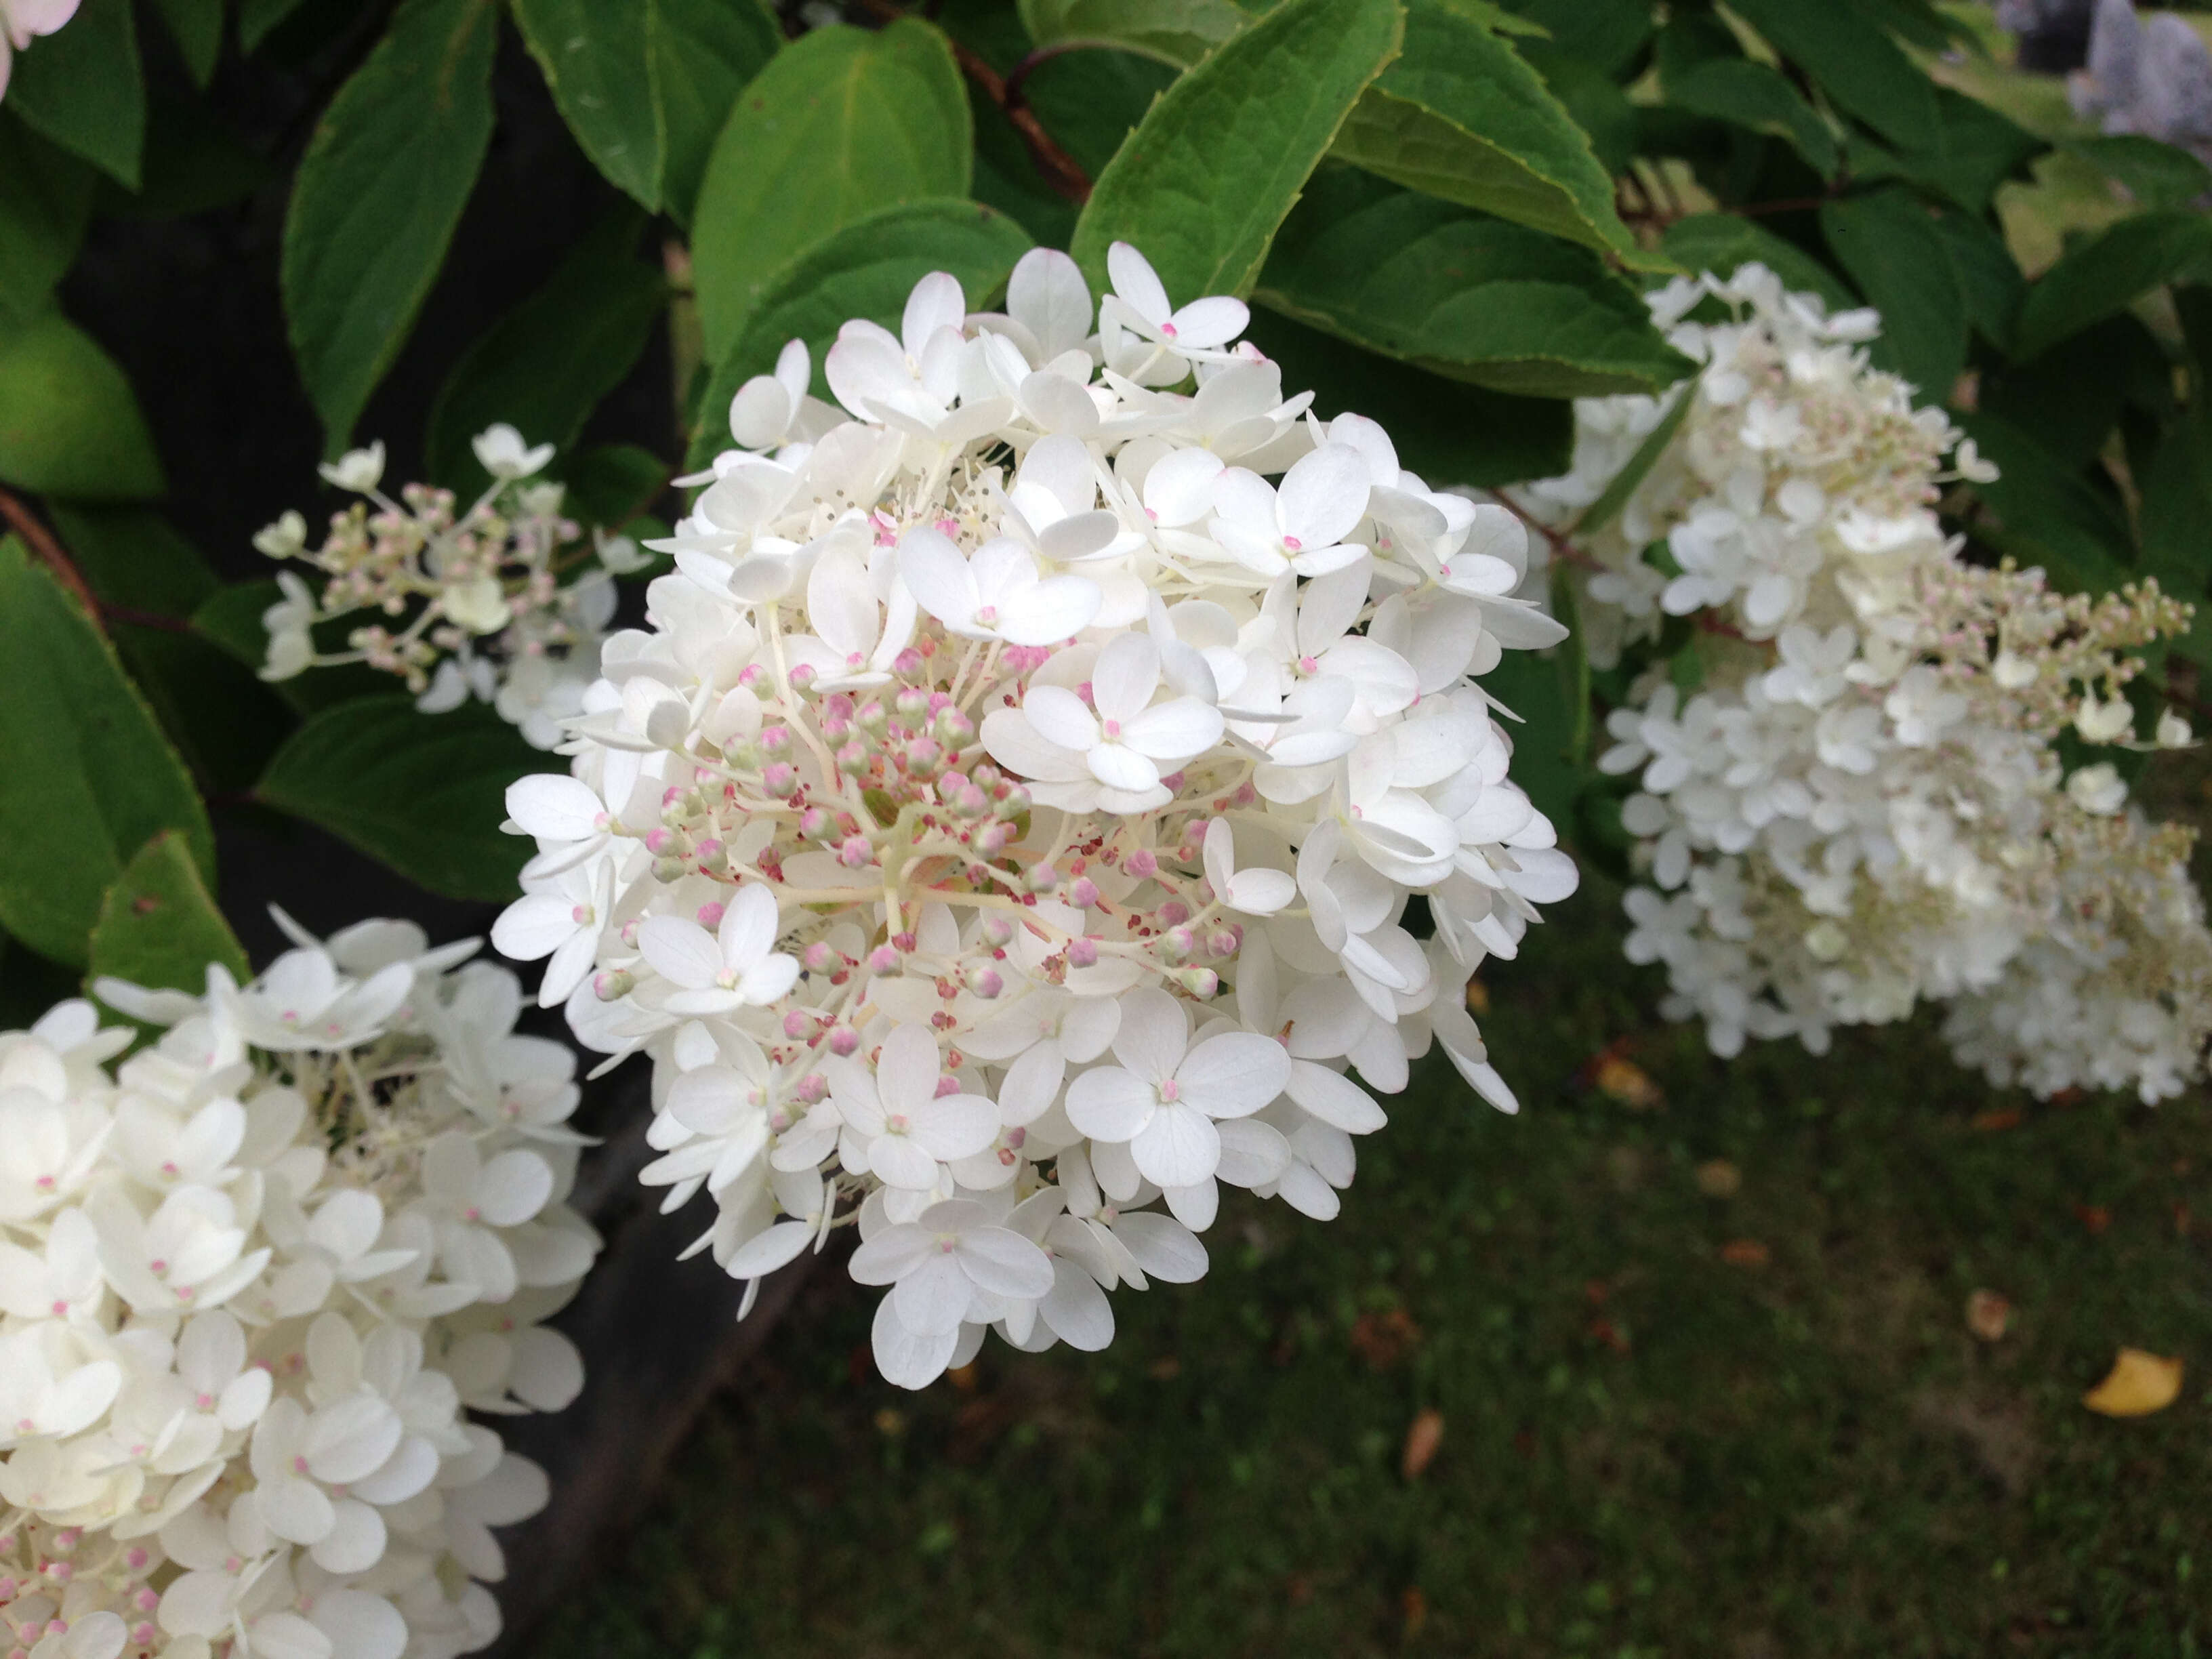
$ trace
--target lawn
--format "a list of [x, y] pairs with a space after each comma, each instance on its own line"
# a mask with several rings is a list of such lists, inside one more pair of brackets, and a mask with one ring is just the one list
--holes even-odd
[[[1651, 1012], [1655, 982], [1617, 959], [1616, 892], [1599, 887], [1561, 908], [1517, 962], [1489, 973], [1488, 1039], [1526, 1103], [1516, 1119], [1477, 1103], [1448, 1070], [1419, 1073], [1332, 1224], [1253, 1200], [1224, 1210], [1204, 1283], [1115, 1297], [1121, 1333], [1107, 1354], [1024, 1356], [994, 1342], [972, 1370], [916, 1396], [884, 1384], [866, 1360], [867, 1296], [828, 1264], [759, 1359], [701, 1424], [626, 1554], [549, 1624], [543, 1657], [865, 1656], [1601, 1655], [1606, 1656], [2185, 1656], [2212, 1650], [2211, 1127], [2195, 1096], [2154, 1110], [2116, 1097], [2043, 1105], [1959, 1072], [1929, 1024], [1845, 1034], [1825, 1059], [1771, 1045], [1725, 1066]], [[2113, 1421], [2079, 1403], [2124, 1344], [2188, 1360], [2181, 1398], [2157, 1416]], [[1970, 1330], [1965, 1310], [1977, 1290], [2009, 1301], [2010, 1327], [1993, 1341]], [[1407, 1446], [1442, 1428], [1426, 1467], [1407, 1476]]]

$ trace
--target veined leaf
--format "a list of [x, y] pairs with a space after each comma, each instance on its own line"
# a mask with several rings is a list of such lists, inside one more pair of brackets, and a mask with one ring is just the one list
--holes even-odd
[[1633, 268], [1664, 269], [1667, 263], [1639, 249], [1614, 210], [1613, 185], [1582, 130], [1514, 48], [1444, 0], [1408, 0], [1402, 56], [1388, 68], [1346, 121], [1335, 148], [1336, 155], [1406, 186], [1613, 253]]
[[514, 728], [486, 707], [471, 702], [449, 713], [428, 715], [416, 710], [411, 697], [403, 695], [356, 699], [312, 716], [273, 757], [255, 793], [262, 802], [323, 827], [431, 891], [455, 897], [495, 900], [513, 896], [517, 874], [529, 851], [526, 839], [502, 834], [505, 789], [519, 777], [544, 769], [547, 757], [529, 747]]
[[896, 329], [913, 285], [932, 271], [947, 271], [961, 282], [970, 309], [981, 309], [1002, 285], [1030, 241], [1013, 219], [976, 203], [941, 200], [916, 202], [882, 210], [849, 225], [783, 268], [762, 298], [742, 338], [719, 363], [701, 403], [687, 465], [702, 468], [728, 443], [727, 416], [731, 400], [747, 378], [769, 371], [785, 342], [796, 337], [807, 342], [818, 381], [826, 352], [846, 319], [864, 317]]
[[241, 984], [252, 976], [246, 956], [216, 903], [181, 836], [169, 830], [154, 836], [131, 860], [106, 893], [90, 938], [89, 976], [112, 977], [154, 989], [175, 989], [198, 994], [205, 989], [207, 966], [217, 963]]
[[614, 185], [649, 210], [660, 206], [664, 159], [648, 64], [649, 0], [511, 0], [515, 21], [567, 124], [594, 165]]
[[1407, 191], [1347, 168], [1329, 167], [1314, 176], [1306, 198], [1285, 223], [1253, 297], [1263, 306], [1447, 377], [1504, 392], [1560, 398], [1656, 390], [1690, 372], [1693, 365], [1660, 337], [1640, 297], [1588, 250], [1503, 221]]
[[82, 965], [106, 890], [139, 848], [160, 830], [178, 830], [202, 871], [212, 870], [214, 848], [207, 816], [183, 764], [92, 621], [45, 570], [33, 564], [20, 541], [0, 539], [0, 925], [33, 949], [59, 961]]
[[374, 387], [396, 356], [434, 278], [481, 165], [494, 122], [490, 79], [498, 14], [487, 0], [405, 0], [384, 38], [325, 110], [297, 173], [286, 224], [281, 274], [289, 332], [303, 378], [325, 427], [326, 450], [343, 450]]
[[1038, 47], [1107, 43], [1179, 67], [1188, 67], [1239, 31], [1250, 21], [1246, 12], [1228, 0], [1018, 0], [1018, 12], [1031, 40]]
[[948, 44], [933, 26], [902, 18], [877, 33], [840, 24], [815, 30], [779, 53], [744, 91], [716, 143], [700, 191], [693, 228], [692, 253], [696, 298], [708, 362], [720, 362], [738, 340], [781, 267], [844, 226], [876, 210], [919, 199], [965, 196], [969, 186], [972, 136], [966, 94]]
[[15, 57], [5, 108], [51, 141], [91, 162], [129, 190], [138, 188], [146, 121], [146, 100], [131, 0], [84, 0], [67, 25]]
[[470, 447], [472, 437], [495, 421], [511, 422], [530, 443], [550, 442], [564, 450], [574, 443], [593, 410], [635, 362], [665, 301], [666, 284], [661, 271], [636, 257], [644, 217], [632, 208], [615, 211], [574, 247], [543, 285], [474, 343], [456, 364], [431, 412], [425, 452], [429, 477], [470, 498], [489, 483]]
[[96, 176], [85, 161], [38, 137], [0, 108], [0, 330], [10, 314], [24, 319], [43, 308], [48, 295], [76, 257], [90, 216]]
[[744, 87], [760, 73], [782, 45], [781, 33], [770, 9], [759, 0], [647, 0], [647, 58], [662, 161], [659, 197], [664, 210], [681, 225], [690, 226], [709, 156]]
[[1355, 104], [1400, 46], [1402, 22], [1395, 0], [1285, 0], [1169, 87], [1102, 173], [1076, 227], [1070, 247], [1097, 292], [1104, 291], [1107, 249], [1117, 239], [1137, 246], [1177, 300], [1249, 292], [1275, 234]]
[[2126, 308], [2151, 290], [2166, 283], [2212, 281], [2212, 221], [2195, 212], [2149, 212], [2121, 221], [2094, 238], [2072, 249], [2030, 288], [2020, 313], [2016, 347], [2020, 357], [2029, 359], [2081, 329]]
[[1776, 49], [1812, 74], [1835, 102], [1900, 146], [1929, 150], [1938, 143], [1938, 118], [1932, 83], [1880, 26], [1838, 0], [1731, 0], [1731, 9], [1752, 25]]
[[1900, 374], [1917, 388], [1923, 402], [1946, 401], [1965, 362], [1968, 322], [1966, 301], [1943, 235], [1932, 217], [1910, 191], [1893, 186], [1869, 195], [1827, 203], [1820, 210], [1821, 227], [1837, 258], [1883, 319], [1883, 331], [1869, 349], [1873, 362]]
[[57, 312], [50, 311], [21, 327], [0, 331], [0, 481], [37, 492], [91, 501], [128, 501], [158, 496], [165, 489], [161, 466], [127, 380], [121, 370], [97, 343]]

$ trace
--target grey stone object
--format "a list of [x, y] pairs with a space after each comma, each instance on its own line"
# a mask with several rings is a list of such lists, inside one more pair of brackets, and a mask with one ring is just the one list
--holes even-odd
[[2077, 115], [2096, 121], [2106, 134], [2133, 134], [2174, 144], [2212, 163], [2212, 49], [2186, 21], [2173, 13], [2160, 11], [2145, 21], [2137, 15], [2131, 0], [2098, 0], [2088, 35], [2087, 64], [2069, 76], [2069, 94]]
[[1997, 23], [2016, 38], [2021, 68], [2043, 72], [2061, 72], [2081, 67], [2087, 61], [2092, 21], [2095, 8], [2093, 0], [1997, 0], [1994, 9]]

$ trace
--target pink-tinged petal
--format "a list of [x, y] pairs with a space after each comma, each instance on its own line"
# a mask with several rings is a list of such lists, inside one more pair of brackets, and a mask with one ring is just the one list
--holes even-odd
[[886, 1380], [899, 1387], [916, 1390], [925, 1388], [943, 1374], [960, 1340], [958, 1324], [948, 1330], [932, 1334], [915, 1333], [906, 1327], [894, 1308], [892, 1297], [887, 1295], [878, 1305], [872, 1327], [872, 1348], [878, 1370]]
[[639, 926], [638, 940], [641, 951], [650, 968], [672, 983], [687, 989], [703, 990], [712, 987], [725, 966], [716, 939], [696, 923], [681, 916], [650, 916]]
[[1091, 672], [1092, 702], [1100, 720], [1130, 722], [1145, 711], [1159, 684], [1160, 665], [1158, 649], [1147, 634], [1122, 634], [1115, 636], [1100, 653]]
[[1073, 691], [1060, 686], [1048, 684], [1031, 687], [1024, 698], [1021, 712], [1035, 732], [1047, 742], [1064, 750], [1083, 752], [1100, 741], [1100, 724]]
[[1031, 1300], [1043, 1297], [1052, 1289], [1053, 1261], [1036, 1243], [1009, 1228], [987, 1225], [962, 1231], [955, 1253], [967, 1277], [983, 1290], [997, 1296]]
[[1164, 762], [1182, 761], [1202, 753], [1220, 741], [1224, 727], [1220, 711], [1193, 697], [1181, 697], [1147, 709], [1122, 723], [1122, 740], [1140, 753]]
[[1205, 296], [1177, 310], [1171, 319], [1176, 344], [1194, 350], [1213, 349], [1224, 346], [1242, 334], [1249, 323], [1249, 311], [1243, 302], [1227, 296]]
[[1220, 1140], [1213, 1121], [1206, 1114], [1188, 1103], [1164, 1103], [1128, 1146], [1139, 1170], [1148, 1180], [1163, 1188], [1188, 1186], [1210, 1178], [1218, 1164]]
[[955, 1094], [929, 1100], [911, 1115], [909, 1133], [933, 1158], [943, 1162], [981, 1153], [997, 1139], [1001, 1125], [996, 1107], [986, 1097], [971, 1094]]
[[1209, 1264], [1206, 1252], [1201, 1242], [1170, 1217], [1150, 1212], [1124, 1213], [1113, 1221], [1111, 1231], [1146, 1274], [1167, 1283], [1193, 1283], [1204, 1276]]
[[1068, 1086], [1066, 1107], [1070, 1121], [1084, 1134], [1103, 1143], [1119, 1143], [1131, 1140], [1149, 1121], [1158, 1104], [1157, 1092], [1148, 1083], [1120, 1067], [1099, 1067], [1080, 1073]]
[[1270, 1037], [1248, 1032], [1223, 1032], [1196, 1045], [1176, 1067], [1175, 1077], [1182, 1098], [1207, 1115], [1224, 1118], [1246, 1115], [1266, 1106], [1281, 1094], [1290, 1080], [1290, 1058], [1282, 1045]]
[[1279, 489], [1278, 505], [1283, 530], [1309, 550], [1320, 550], [1341, 542], [1365, 514], [1370, 487], [1366, 460], [1348, 445], [1325, 443], [1294, 464], [1284, 477]]

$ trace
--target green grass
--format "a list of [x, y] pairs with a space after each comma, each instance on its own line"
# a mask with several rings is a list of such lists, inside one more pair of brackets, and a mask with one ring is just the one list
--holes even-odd
[[[1527, 1104], [1509, 1120], [1430, 1072], [1369, 1140], [1342, 1218], [1325, 1226], [1256, 1201], [1224, 1209], [1206, 1282], [1115, 1297], [1121, 1334], [1107, 1354], [1024, 1357], [993, 1341], [969, 1382], [909, 1396], [878, 1381], [865, 1358], [869, 1300], [831, 1271], [695, 1435], [627, 1558], [551, 1622], [543, 1656], [886, 1656], [1571, 1655], [1799, 1659], [1805, 1656], [2182, 1656], [2212, 1650], [2212, 1296], [2207, 1296], [2212, 1136], [2198, 1097], [2151, 1110], [2112, 1097], [2050, 1106], [1988, 1089], [1953, 1066], [1928, 1026], [1845, 1034], [1825, 1060], [1771, 1044], [1725, 1066], [1650, 1012], [1654, 981], [1618, 961], [1613, 894], [1599, 890], [1565, 906], [1516, 963], [1495, 966], [1486, 1033]], [[2182, 1397], [2159, 1416], [2108, 1421], [2078, 1403], [2124, 1343], [2189, 1360]], [[1634, 1110], [1589, 1084], [1592, 1056], [1620, 1037], [1666, 1103]], [[1962, 1308], [1977, 1287], [2012, 1299], [2014, 1328], [1993, 1344], [1967, 1332]], [[1443, 1413], [1442, 1449], [1416, 1480], [1400, 1473], [1407, 1427], [1427, 1407]], [[1741, 1172], [1733, 1197], [1707, 1196], [1696, 1172], [1717, 1158]], [[1765, 1266], [1732, 1265], [1725, 1246], [1763, 1244]]]

